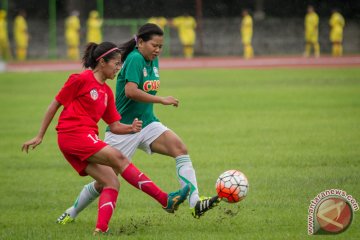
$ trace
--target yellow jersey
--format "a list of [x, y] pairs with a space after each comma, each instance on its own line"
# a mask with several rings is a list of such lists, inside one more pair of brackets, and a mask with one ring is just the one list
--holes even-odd
[[148, 21], [148, 23], [152, 23], [158, 25], [163, 31], [164, 29], [164, 28], [167, 24], [168, 21], [167, 20], [165, 17], [151, 17]]
[[342, 41], [343, 37], [343, 29], [345, 25], [345, 21], [343, 17], [340, 13], [336, 12], [334, 13], [333, 13], [329, 21], [329, 24], [331, 28], [330, 35], [330, 39], [333, 43], [334, 42]]
[[197, 26], [195, 19], [191, 16], [181, 16], [174, 18], [172, 22], [173, 25], [178, 28], [178, 31], [181, 43], [184, 45], [193, 45], [195, 44], [196, 32], [195, 34], [196, 24]]
[[249, 15], [247, 15], [242, 18], [241, 26], [241, 30], [242, 42], [245, 44], [250, 44], [251, 42], [252, 37], [253, 33], [253, 21], [251, 16]]
[[75, 45], [75, 46], [79, 45], [80, 41], [79, 31], [80, 29], [80, 21], [78, 17], [76, 16], [71, 16], [67, 18], [65, 24], [65, 32], [66, 40], [68, 45]]
[[305, 19], [305, 37], [306, 41], [313, 42], [317, 42], [318, 40], [318, 31], [319, 19], [318, 15], [314, 12], [306, 14]]
[[89, 17], [87, 21], [87, 42], [101, 43], [102, 41], [102, 32], [101, 34], [102, 20], [98, 18]]
[[27, 23], [24, 17], [20, 15], [19, 15], [15, 18], [14, 23], [14, 27], [13, 32], [14, 30], [14, 36], [16, 43], [18, 46], [27, 47], [28, 43], [28, 28]]

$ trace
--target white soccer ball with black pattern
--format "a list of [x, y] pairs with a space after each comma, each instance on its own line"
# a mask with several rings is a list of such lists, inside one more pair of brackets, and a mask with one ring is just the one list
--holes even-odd
[[237, 170], [228, 170], [220, 175], [217, 180], [216, 183], [216, 189], [218, 196], [227, 202], [231, 203], [235, 203], [240, 201], [244, 199], [247, 195], [249, 189], [249, 185], [247, 177], [241, 172]]

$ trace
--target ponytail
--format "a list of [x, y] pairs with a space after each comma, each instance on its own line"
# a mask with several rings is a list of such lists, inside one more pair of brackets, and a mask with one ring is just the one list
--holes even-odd
[[97, 65], [96, 60], [93, 56], [93, 54], [98, 45], [98, 44], [91, 42], [87, 44], [84, 55], [83, 56], [82, 60], [84, 68], [90, 68], [94, 69], [96, 66]]
[[82, 60], [84, 68], [88, 68], [95, 69], [100, 59], [104, 59], [106, 63], [107, 62], [111, 59], [117, 54], [120, 54], [120, 51], [114, 43], [110, 42], [103, 42], [99, 44], [98, 44], [91, 42], [87, 44], [84, 55], [83, 54]]
[[126, 59], [130, 52], [132, 52], [135, 47], [137, 43], [135, 39], [136, 38], [132, 38], [132, 39], [126, 42], [119, 47], [119, 48], [121, 52], [121, 62], [125, 62]]

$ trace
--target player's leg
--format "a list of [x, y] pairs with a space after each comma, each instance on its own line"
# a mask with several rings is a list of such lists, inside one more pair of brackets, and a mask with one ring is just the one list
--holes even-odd
[[316, 43], [315, 41], [313, 45], [314, 49], [314, 53], [315, 57], [320, 57], [320, 47], [319, 42], [316, 41]]
[[332, 44], [332, 56], [335, 57], [337, 56], [337, 46], [335, 45], [337, 45], [334, 41]]
[[[103, 186], [99, 183], [96, 180], [85, 185], [74, 202], [73, 206], [69, 207], [57, 220], [57, 223], [62, 224], [66, 224], [74, 221], [78, 214], [94, 201], [100, 194], [102, 190]], [[141, 133], [118, 135], [110, 132], [106, 132], [104, 142], [120, 151], [124, 155], [130, 160], [138, 147], [140, 134]]]
[[187, 197], [190, 190], [190, 186], [185, 186], [181, 189], [175, 192], [168, 194], [163, 191], [150, 179], [142, 172], [139, 171], [129, 160], [129, 159], [116, 149], [110, 146], [106, 146], [98, 152], [90, 157], [87, 161], [91, 162], [106, 165], [112, 167], [116, 174], [120, 174], [125, 180], [136, 188], [146, 193], [153, 198], [159, 202], [167, 212], [173, 213], [178, 207]]
[[73, 47], [69, 45], [67, 47], [67, 57], [68, 59], [72, 59], [73, 53]]
[[113, 169], [110, 167], [94, 163], [89, 163], [85, 170], [87, 174], [94, 178], [94, 179], [104, 187], [100, 195], [98, 207], [98, 216], [96, 226], [94, 233], [103, 232], [107, 232], [109, 223], [116, 206], [117, 198], [120, 185], [118, 178]]
[[250, 34], [244, 34], [242, 37], [243, 48], [244, 53], [243, 55], [245, 59], [249, 59], [253, 57], [253, 49], [251, 43], [252, 35]]
[[27, 51], [26, 47], [19, 47], [18, 52], [18, 60], [22, 61], [26, 60], [27, 52]]
[[249, 59], [253, 57], [253, 49], [251, 44], [246, 44], [244, 47], [244, 57], [245, 59]]
[[333, 45], [333, 52], [332, 50], [333, 54], [332, 55], [336, 57], [342, 56], [343, 49], [342, 48], [342, 43], [340, 42], [334, 42]]
[[312, 43], [308, 41], [307, 40], [305, 47], [305, 51], [304, 55], [305, 57], [309, 57], [311, 52]]
[[[120, 151], [130, 160], [147, 134], [148, 129], [154, 124], [150, 124], [150, 125], [143, 129], [139, 132], [134, 134], [119, 135], [108, 132], [105, 135], [105, 142], [114, 148]], [[169, 212], [174, 212], [177, 208], [180, 203], [176, 204], [175, 208], [169, 207], [172, 203], [172, 198], [176, 199], [176, 196], [184, 194], [185, 190], [191, 186], [184, 185], [182, 189], [178, 191], [170, 193], [168, 197], [167, 207], [164, 209]], [[157, 132], [153, 132], [152, 137], [154, 135], [154, 139], [163, 132], [159, 134]], [[161, 125], [163, 128], [167, 129], [167, 128]], [[184, 198], [181, 195], [180, 199]], [[157, 129], [152, 129], [155, 130]]]
[[189, 59], [193, 58], [194, 54], [194, 46], [192, 45], [184, 45], [184, 56], [188, 59]]
[[79, 58], [79, 44], [76, 43], [76, 39], [72, 39], [72, 42], [68, 45], [68, 49], [67, 54], [69, 59], [74, 60], [78, 60]]
[[16, 50], [16, 56], [17, 60], [22, 61], [26, 60], [27, 52], [27, 48], [22, 46], [18, 46]]
[[164, 132], [152, 142], [150, 146], [152, 151], [161, 154], [169, 156], [174, 157], [176, 162], [176, 173], [181, 186], [184, 186], [188, 184], [191, 186], [189, 197], [189, 203], [193, 216], [197, 218], [199, 217], [218, 203], [218, 199], [217, 196], [210, 198], [206, 198], [200, 199], [199, 194], [195, 171], [193, 167], [192, 162], [188, 153], [187, 149], [185, 145], [182, 141], [172, 130], [167, 130]]
[[194, 207], [196, 203], [199, 199], [199, 196], [197, 184], [195, 172], [189, 155], [188, 154], [187, 149], [185, 145], [179, 137], [172, 131], [168, 129], [164, 132], [152, 142], [150, 146], [152, 151], [153, 152], [169, 156], [175, 158], [176, 166], [176, 170], [177, 176], [181, 186], [185, 186], [186, 184], [190, 184], [191, 188], [189, 196], [189, 203], [191, 207]]
[[[119, 182], [117, 176], [119, 174], [132, 185], [137, 188], [148, 194], [159, 202], [165, 210], [174, 212], [177, 208], [186, 198], [189, 191], [188, 187], [178, 191], [177, 193], [169, 195], [162, 191], [144, 174], [139, 171], [121, 152], [109, 146], [105, 146], [99, 151], [87, 159], [89, 163], [86, 169], [86, 173], [93, 177], [98, 182], [103, 186], [99, 201], [98, 219], [94, 233], [95, 234], [99, 232], [107, 232], [109, 222], [116, 204], [117, 195], [118, 195]], [[116, 190], [116, 184], [118, 185]]]
[[4, 38], [1, 38], [0, 41], [0, 57], [1, 57], [5, 60], [11, 60], [12, 58], [11, 52], [10, 50], [10, 46], [8, 40]]
[[343, 47], [342, 42], [339, 42], [338, 47], [338, 56], [343, 56]]
[[338, 56], [341, 56], [339, 57], [343, 56], [343, 44], [342, 46], [343, 38], [343, 31], [341, 31], [343, 30], [339, 31], [336, 37], [336, 39], [338, 43]]
[[94, 181], [87, 184], [85, 185], [74, 202], [74, 204], [70, 207], [57, 219], [57, 223], [62, 224], [66, 224], [74, 221], [78, 214], [83, 210], [99, 196], [102, 191], [103, 187], [101, 184], [96, 181]]
[[71, 60], [75, 60], [79, 59], [79, 50], [78, 46], [72, 46], [71, 48], [70, 46], [69, 53], [69, 57]]

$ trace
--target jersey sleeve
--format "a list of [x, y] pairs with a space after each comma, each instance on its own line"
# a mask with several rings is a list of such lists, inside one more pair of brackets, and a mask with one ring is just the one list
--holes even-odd
[[138, 86], [140, 82], [142, 77], [143, 71], [143, 66], [142, 62], [143, 60], [141, 56], [133, 55], [129, 61], [125, 70], [125, 74], [124, 74], [126, 82], [135, 82]]
[[107, 93], [108, 97], [107, 102], [107, 106], [102, 118], [107, 124], [111, 124], [112, 123], [120, 120], [121, 119], [121, 115], [118, 112], [116, 108], [114, 97], [112, 90], [111, 91], [110, 87], [107, 87]]
[[62, 88], [58, 93], [55, 98], [57, 101], [65, 107], [69, 105], [78, 95], [83, 84], [83, 82], [79, 76], [79, 74], [72, 74], [66, 82]]

